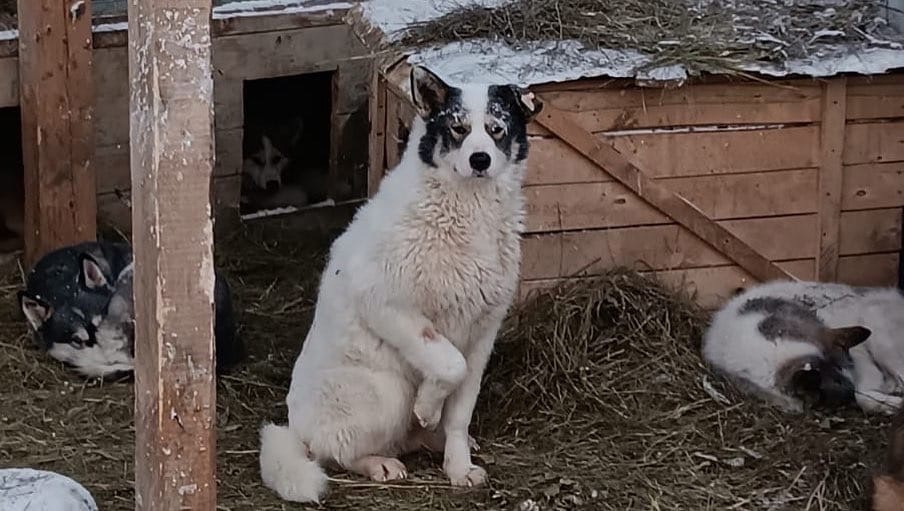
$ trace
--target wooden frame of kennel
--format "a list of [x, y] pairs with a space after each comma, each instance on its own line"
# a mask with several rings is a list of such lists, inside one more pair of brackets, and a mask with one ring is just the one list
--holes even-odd
[[[241, 185], [244, 81], [323, 72], [333, 72], [331, 130], [330, 173], [331, 179], [350, 179], [355, 183], [353, 196], [338, 196], [330, 185], [332, 199], [336, 202], [362, 199], [366, 196], [367, 135], [368, 131], [366, 106], [371, 68], [369, 53], [344, 20], [351, 4], [321, 0], [287, 0], [265, 10], [241, 10], [235, 7], [215, 9], [212, 21], [215, 94], [216, 163], [211, 190], [218, 221], [237, 217]], [[129, 175], [127, 44], [125, 16], [96, 19], [93, 29], [93, 51], [87, 52], [93, 63], [94, 100], [90, 120], [93, 124], [86, 137], [94, 178], [80, 183], [78, 190], [96, 189], [96, 194], [82, 193], [72, 200], [58, 201], [86, 211], [77, 218], [94, 218], [92, 206], [101, 225], [130, 233], [131, 180]], [[0, 108], [20, 106], [19, 40], [14, 37], [0, 38]], [[80, 228], [84, 238], [94, 238], [94, 223], [87, 221]], [[53, 219], [50, 215], [39, 216], [35, 208], [35, 217], [26, 220], [26, 230], [37, 221]], [[79, 90], [89, 90], [91, 79], [82, 78], [72, 85]], [[56, 231], [69, 232], [77, 229], [60, 225]], [[268, 55], [266, 59], [246, 57], [250, 55]], [[26, 78], [23, 87], [36, 82]], [[96, 195], [96, 207], [88, 199]], [[87, 27], [88, 15], [81, 23]], [[61, 239], [50, 245], [64, 244]], [[41, 185], [49, 189], [49, 180]]]
[[[877, 76], [736, 80], [711, 75], [677, 88], [643, 88], [632, 80], [599, 78], [532, 86], [545, 105], [544, 112], [528, 127], [532, 143], [525, 186], [527, 200], [527, 231], [523, 239], [521, 295], [613, 266], [627, 266], [659, 275], [668, 283], [687, 286], [705, 307], [716, 307], [738, 287], [773, 278], [837, 280], [860, 285], [896, 285], [898, 281], [904, 191], [904, 73]], [[371, 191], [375, 191], [384, 171], [397, 164], [414, 111], [408, 90], [409, 64], [404, 60], [382, 64], [373, 77], [371, 107]]]

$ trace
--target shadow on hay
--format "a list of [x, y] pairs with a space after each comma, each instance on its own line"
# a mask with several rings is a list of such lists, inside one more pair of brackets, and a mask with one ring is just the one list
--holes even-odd
[[[486, 373], [473, 428], [482, 448], [476, 461], [489, 469], [491, 486], [466, 492], [449, 489], [440, 470], [441, 457], [424, 454], [406, 460], [414, 479], [387, 488], [340, 473], [324, 508], [381, 510], [432, 509], [530, 509], [529, 498], [545, 509], [627, 510], [656, 509], [818, 509], [849, 510], [859, 505], [870, 470], [881, 458], [887, 420], [855, 413], [790, 417], [742, 398], [706, 372], [696, 350], [707, 316], [687, 299], [632, 271], [615, 271], [545, 292], [511, 311]], [[261, 228], [217, 241], [217, 264], [230, 279], [235, 295], [240, 331], [249, 347], [250, 359], [220, 380], [217, 390], [219, 506], [225, 510], [295, 510], [260, 485], [257, 453], [259, 425], [265, 420], [286, 421], [285, 398], [293, 364], [312, 317], [319, 278], [332, 236], [312, 237], [295, 232]], [[15, 306], [14, 294], [22, 279], [16, 266], [8, 265], [1, 283], [0, 328], [0, 465], [43, 468], [67, 474], [87, 486], [104, 509], [133, 509], [133, 389], [129, 383], [85, 381], [33, 350]], [[726, 396], [716, 399], [705, 383]]]

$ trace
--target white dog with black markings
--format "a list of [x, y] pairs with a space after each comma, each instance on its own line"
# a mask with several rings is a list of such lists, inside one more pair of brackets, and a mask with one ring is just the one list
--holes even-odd
[[904, 297], [899, 290], [890, 288], [855, 287], [834, 283], [778, 281], [754, 287], [734, 297], [716, 314], [703, 340], [702, 355], [710, 365], [728, 376], [745, 391], [759, 396], [789, 412], [801, 412], [806, 401], [829, 406], [837, 406], [855, 402], [864, 412], [892, 414], [901, 407], [904, 388]]
[[348, 229], [334, 243], [321, 280], [314, 320], [295, 365], [288, 397], [288, 426], [265, 425], [261, 432], [261, 470], [264, 483], [288, 501], [320, 501], [327, 478], [321, 465], [332, 464], [382, 482], [405, 477], [408, 471], [397, 456], [422, 447], [444, 450], [444, 471], [454, 486], [473, 486], [485, 483], [486, 471], [472, 462], [469, 425], [485, 367], [499, 329], [516, 293], [520, 262], [520, 234], [523, 230], [524, 200], [521, 188], [528, 150], [526, 123], [543, 108], [530, 92], [513, 85], [451, 87], [426, 69], [415, 67], [411, 76], [412, 96], [418, 111], [403, 158], [382, 182], [378, 193], [359, 211]]

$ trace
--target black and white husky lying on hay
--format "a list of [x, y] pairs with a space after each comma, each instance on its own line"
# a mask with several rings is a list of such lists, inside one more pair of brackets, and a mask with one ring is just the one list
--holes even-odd
[[901, 406], [904, 374], [904, 297], [897, 289], [853, 287], [841, 284], [809, 282], [772, 282], [744, 291], [732, 299], [715, 315], [703, 340], [702, 351], [704, 359], [712, 366], [729, 376], [744, 390], [764, 398], [788, 411], [800, 412], [805, 402], [832, 405], [854, 402], [865, 412], [893, 414]]

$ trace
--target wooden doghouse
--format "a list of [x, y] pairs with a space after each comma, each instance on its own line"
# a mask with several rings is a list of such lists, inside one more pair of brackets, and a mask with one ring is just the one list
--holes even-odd
[[[365, 198], [366, 182], [367, 93], [371, 72], [366, 50], [343, 19], [351, 3], [322, 0], [291, 0], [232, 2], [216, 0], [212, 18], [215, 93], [216, 165], [212, 186], [212, 194], [217, 214], [237, 211], [240, 198], [244, 117], [247, 81], [323, 73], [331, 74], [328, 90], [304, 97], [306, 101], [332, 105], [328, 125], [309, 126], [313, 130], [329, 134], [329, 181], [348, 183], [345, 194], [335, 193], [336, 187], [330, 186], [331, 198], [336, 202]], [[125, 0], [94, 0], [93, 42], [95, 154], [92, 167], [96, 175], [98, 218], [100, 222], [130, 232], [129, 115], [128, 51]], [[17, 32], [12, 30], [0, 33], [0, 108], [19, 106]]]
[[[904, 192], [904, 73], [865, 76], [855, 67], [819, 78], [791, 72], [779, 79], [761, 75], [743, 79], [714, 75], [675, 83], [614, 77], [579, 69], [579, 79], [552, 80], [528, 78], [517, 82], [529, 86], [545, 102], [545, 110], [529, 127], [531, 146], [524, 192], [527, 197], [527, 231], [523, 239], [522, 298], [533, 290], [621, 265], [653, 273], [672, 283], [686, 286], [706, 308], [717, 306], [737, 288], [774, 278], [836, 280], [858, 285], [894, 285], [898, 284]], [[410, 62], [418, 60], [445, 78], [459, 74], [468, 51], [466, 43], [428, 57], [414, 56], [383, 62], [375, 76], [371, 102], [371, 189], [376, 189], [383, 172], [399, 161], [414, 114], [409, 91]], [[473, 75], [499, 76], [494, 66], [506, 67], [504, 51], [496, 61], [475, 47], [472, 62], [484, 72]], [[364, 17], [359, 30], [376, 45], [384, 34]], [[884, 54], [893, 67], [904, 67], [904, 51]], [[506, 76], [522, 76], [514, 68]]]

